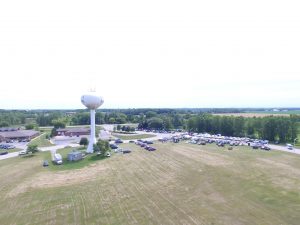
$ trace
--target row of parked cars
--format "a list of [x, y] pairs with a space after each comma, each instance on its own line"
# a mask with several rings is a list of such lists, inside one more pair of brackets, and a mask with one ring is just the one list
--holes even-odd
[[14, 145], [8, 144], [0, 144], [0, 149], [13, 149], [16, 147]]
[[219, 134], [215, 135], [211, 135], [206, 133], [202, 134], [191, 134], [185, 133], [183, 134], [174, 136], [171, 140], [176, 143], [180, 140], [188, 140], [187, 143], [203, 145], [214, 143], [219, 147], [224, 147], [225, 145], [229, 145], [230, 147], [237, 146], [250, 146], [254, 149], [271, 150], [271, 149], [268, 144], [268, 140], [251, 139], [246, 137], [232, 137], [222, 136]]
[[152, 141], [142, 140], [138, 140], [134, 143], [137, 145], [138, 145], [146, 150], [150, 151], [154, 151], [157, 149], [151, 146], [148, 146], [154, 143]]

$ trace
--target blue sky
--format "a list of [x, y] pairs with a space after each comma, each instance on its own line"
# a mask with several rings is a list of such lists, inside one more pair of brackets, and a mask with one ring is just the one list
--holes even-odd
[[0, 108], [13, 109], [62, 108], [84, 108], [80, 101], [80, 96], [92, 87], [96, 87], [97, 92], [105, 98], [104, 108], [175, 107], [300, 107], [300, 17], [298, 11], [300, 5], [298, 1], [207, 1], [87, 1], [37, 1], [1, 1], [0, 6], [0, 71], [1, 77]]

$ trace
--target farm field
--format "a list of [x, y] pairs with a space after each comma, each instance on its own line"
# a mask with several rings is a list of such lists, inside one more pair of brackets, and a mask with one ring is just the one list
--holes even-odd
[[95, 161], [81, 169], [69, 170], [56, 170], [41, 167], [42, 160], [49, 157], [49, 152], [39, 153], [35, 156], [30, 158], [16, 158], [0, 161], [0, 218], [1, 224], [132, 224], [258, 224], [299, 224], [300, 218], [300, 159], [298, 155], [276, 151], [258, 151], [245, 147], [235, 148], [231, 151], [211, 145], [202, 146], [187, 144], [160, 143], [154, 145], [158, 150], [153, 152], [149, 152], [133, 144], [126, 144], [121, 147], [132, 149], [132, 154], [115, 154], [105, 160]]
[[276, 113], [278, 114], [268, 113], [216, 113], [218, 114], [214, 114], [212, 115], [225, 116], [233, 116], [240, 117], [240, 116], [249, 118], [250, 117], [259, 117], [276, 116], [289, 116], [289, 114], [282, 114]]

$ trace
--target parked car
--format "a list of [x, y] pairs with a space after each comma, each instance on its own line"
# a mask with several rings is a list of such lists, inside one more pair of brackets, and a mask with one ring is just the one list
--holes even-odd
[[47, 160], [44, 160], [43, 163], [43, 167], [45, 167], [49, 166], [49, 164]]
[[115, 142], [117, 144], [122, 143], [124, 142], [120, 139], [116, 139]]
[[0, 155], [5, 155], [9, 153], [6, 151], [2, 151], [1, 150]]
[[131, 151], [129, 150], [123, 150], [123, 154], [131, 153]]
[[19, 156], [24, 155], [28, 154], [27, 153], [26, 150], [21, 150], [23, 151], [19, 151]]
[[110, 148], [113, 149], [117, 149], [118, 147], [118, 145], [114, 144], [110, 144]]
[[155, 151], [156, 149], [157, 148], [151, 147], [149, 145], [148, 151]]
[[260, 148], [263, 150], [267, 150], [268, 151], [272, 149], [267, 145], [264, 145]]

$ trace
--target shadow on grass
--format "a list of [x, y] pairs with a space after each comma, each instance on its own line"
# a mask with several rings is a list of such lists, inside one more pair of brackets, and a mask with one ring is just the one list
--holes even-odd
[[89, 157], [88, 160], [91, 161], [97, 161], [102, 160], [108, 158], [108, 157], [96, 155], [93, 155]]
[[29, 154], [21, 156], [21, 158], [31, 158], [37, 156], [34, 154]]

